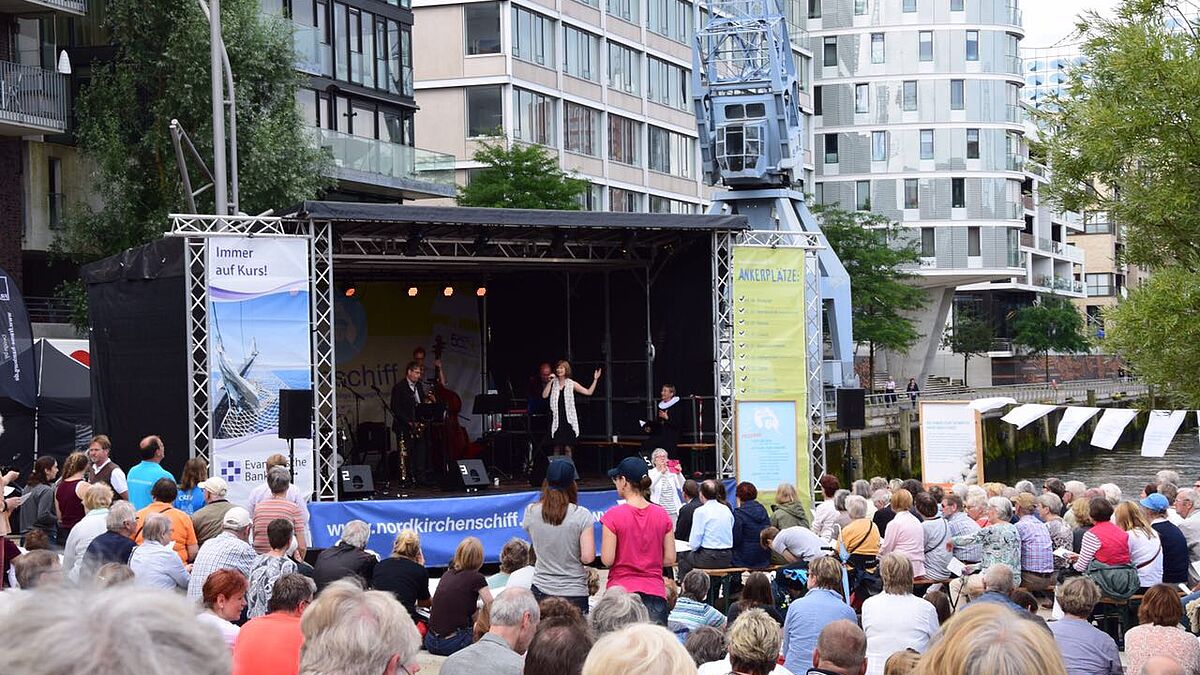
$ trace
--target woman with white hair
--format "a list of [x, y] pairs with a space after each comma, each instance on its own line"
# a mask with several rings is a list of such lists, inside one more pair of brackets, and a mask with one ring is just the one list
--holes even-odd
[[582, 670], [582, 675], [626, 675], [633, 672], [642, 675], [695, 675], [697, 671], [694, 661], [673, 633], [657, 625], [636, 624], [608, 634], [598, 640], [589, 653]]
[[684, 480], [677, 462], [672, 465], [667, 451], [661, 447], [654, 450], [651, 456], [652, 466], [647, 473], [651, 479], [650, 496], [650, 501], [662, 507], [670, 517], [673, 526], [676, 523], [682, 500], [680, 495]]
[[170, 590], [186, 590], [190, 580], [190, 573], [184, 566], [181, 558], [175, 553], [173, 545], [173, 524], [169, 517], [159, 514], [153, 514], [147, 517], [142, 528], [143, 543], [134, 549], [129, 560], [129, 565], [135, 576], [134, 585], [145, 586]]
[[390, 594], [380, 591], [367, 591], [352, 582], [338, 581], [329, 585], [304, 611], [300, 624], [304, 639], [301, 650], [299, 674], [308, 675], [324, 675], [358, 673], [417, 672], [420, 668], [417, 658], [421, 645], [421, 638], [408, 613]]
[[952, 537], [946, 548], [951, 551], [954, 546], [968, 546], [979, 543], [982, 548], [980, 570], [985, 571], [994, 564], [1007, 564], [1013, 571], [1014, 587], [1019, 586], [1021, 582], [1021, 538], [1016, 526], [1011, 523], [1013, 512], [1012, 504], [1008, 499], [1001, 497], [991, 497], [987, 503], [988, 525], [973, 534]]
[[[1047, 492], [1037, 497], [1037, 506], [1038, 514], [1048, 530], [1055, 550], [1063, 548], [1071, 550], [1073, 543], [1073, 532], [1060, 515], [1062, 508], [1062, 500], [1052, 492]], [[1055, 557], [1055, 567], [1061, 569], [1066, 567], [1066, 561]]]
[[882, 675], [886, 660], [892, 653], [909, 649], [923, 653], [940, 627], [937, 612], [933, 604], [913, 594], [913, 570], [908, 558], [898, 553], [889, 553], [879, 560], [884, 593], [865, 599], [862, 608], [862, 627], [867, 639], [867, 675]]

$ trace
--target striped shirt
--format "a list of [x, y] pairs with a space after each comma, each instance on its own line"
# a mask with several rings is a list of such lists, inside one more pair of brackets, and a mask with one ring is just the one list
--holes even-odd
[[685, 641], [690, 632], [696, 628], [707, 625], [720, 629], [724, 629], [726, 622], [726, 617], [713, 607], [705, 603], [681, 596], [677, 600], [675, 608], [671, 610], [668, 619], [668, 626], [681, 641]]
[[271, 497], [258, 503], [254, 507], [252, 523], [253, 533], [253, 545], [256, 552], [260, 554], [270, 551], [271, 547], [268, 540], [268, 526], [275, 519], [285, 519], [290, 521], [297, 532], [303, 532], [304, 520], [301, 511], [294, 503], [284, 498]]
[[1016, 525], [1021, 541], [1021, 571], [1046, 574], [1054, 571], [1053, 547], [1049, 532], [1045, 524], [1032, 515], [1025, 515], [1020, 518]]

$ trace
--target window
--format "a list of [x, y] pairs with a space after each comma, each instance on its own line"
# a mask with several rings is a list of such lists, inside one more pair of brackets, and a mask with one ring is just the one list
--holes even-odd
[[613, 212], [638, 212], [640, 209], [640, 194], [636, 192], [620, 188], [609, 187], [609, 210]]
[[638, 7], [638, 0], [607, 0], [607, 14], [631, 23], [638, 23], [639, 18]]
[[869, 113], [869, 84], [855, 84], [855, 113]]
[[690, 41], [692, 33], [692, 5], [680, 0], [648, 0], [647, 9], [647, 29], [653, 32], [685, 44]]
[[609, 60], [609, 87], [634, 95], [641, 95], [638, 75], [640, 67], [638, 54], [632, 50], [610, 41], [608, 54]]
[[904, 209], [915, 209], [919, 208], [918, 179], [904, 179]]
[[964, 110], [964, 80], [960, 79], [951, 79], [950, 85], [951, 110]]
[[[965, 178], [952, 178], [952, 208], [965, 208]], [[977, 253], [971, 255], [978, 255]]]
[[630, 165], [638, 165], [640, 157], [639, 148], [640, 135], [639, 123], [633, 120], [616, 115], [608, 114], [608, 130], [609, 160]]
[[917, 81], [904, 81], [902, 86], [903, 92], [903, 111], [917, 111]]
[[590, 211], [600, 211], [602, 208], [602, 186], [593, 183], [589, 183], [584, 191], [576, 197], [576, 201], [580, 206], [581, 210]]
[[980, 159], [980, 129], [966, 129], [967, 149], [967, 159]]
[[49, 157], [47, 169], [48, 204], [48, 228], [57, 229], [61, 226], [65, 197], [63, 190], [61, 159], [56, 157]]
[[823, 40], [823, 66], [837, 66], [837, 36], [826, 36]]
[[933, 129], [920, 129], [920, 158], [923, 160], [930, 160], [934, 159], [934, 133]]
[[966, 61], [979, 61], [979, 31], [975, 30], [968, 30], [966, 33]]
[[867, 8], [867, 0], [855, 0], [854, 7], [854, 14], [857, 16], [861, 16], [866, 14]]
[[470, 55], [497, 54], [501, 52], [500, 25], [500, 10], [499, 3], [475, 3], [466, 5], [464, 9], [466, 44], [466, 53]]
[[586, 80], [597, 81], [599, 77], [599, 37], [577, 29], [571, 26], [564, 26], [564, 44], [563, 67], [566, 74]]
[[555, 114], [554, 107], [554, 99], [540, 94], [517, 88], [513, 88], [514, 116], [514, 137], [527, 142], [550, 146], [556, 146], [556, 139], [554, 125]]
[[822, 0], [808, 0], [808, 18], [820, 18], [822, 15]]
[[839, 151], [838, 134], [825, 134], [824, 139], [825, 145], [824, 162], [828, 164], [836, 164], [839, 160]]
[[871, 64], [881, 64], [885, 62], [885, 33], [871, 33]]
[[649, 195], [649, 212], [654, 213], [695, 214], [695, 205], [687, 202], [654, 195]]
[[502, 132], [503, 122], [501, 86], [496, 86], [471, 87], [466, 89], [468, 118], [468, 137], [476, 137], [492, 135], [498, 132]]
[[513, 57], [548, 67], [554, 67], [554, 22], [549, 18], [514, 5], [512, 9]]
[[[921, 236], [920, 257], [936, 257], [936, 234], [934, 228], [921, 228]], [[911, 182], [916, 183], [915, 178]]]
[[964, 0], [950, 0], [950, 11], [964, 11]]
[[917, 12], [917, 0], [903, 0], [903, 4], [902, 8], [903, 12], [908, 13]]
[[694, 160], [694, 139], [681, 134], [652, 126], [648, 126], [648, 167], [652, 170], [685, 178], [694, 178], [693, 170]]
[[[979, 227], [968, 227], [968, 255], [973, 257], [981, 255], [981, 236]], [[954, 179], [958, 181], [963, 179]]]
[[817, 183], [815, 186], [814, 197], [815, 203], [820, 204], [825, 204], [824, 193], [824, 183]]
[[1086, 288], [1088, 297], [1102, 297], [1115, 295], [1115, 287], [1112, 273], [1090, 273], [1085, 275]]
[[919, 31], [919, 60], [922, 62], [929, 62], [933, 61], [933, 31]]
[[681, 110], [688, 110], [691, 102], [688, 90], [689, 82], [689, 76], [687, 71], [680, 67], [653, 57], [647, 57], [648, 65], [648, 98], [652, 101]]
[[570, 102], [564, 101], [563, 107], [564, 115], [564, 149], [570, 152], [596, 157], [600, 156], [600, 112], [596, 110]]
[[865, 211], [870, 209], [870, 181], [856, 181], [856, 209], [860, 211]]
[[818, 116], [823, 115], [823, 86], [818, 85], [814, 87], [813, 93], [814, 115]]
[[888, 152], [888, 139], [886, 131], [872, 131], [872, 161], [886, 161]]

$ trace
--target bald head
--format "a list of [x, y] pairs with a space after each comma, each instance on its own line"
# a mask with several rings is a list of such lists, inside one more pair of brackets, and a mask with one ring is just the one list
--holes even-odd
[[717, 499], [718, 495], [718, 486], [716, 481], [710, 479], [702, 482], [700, 486], [700, 494], [704, 501], [709, 501]]
[[1150, 658], [1144, 665], [1141, 671], [1141, 675], [1184, 675], [1185, 671], [1179, 662], [1170, 657], [1161, 655]]
[[859, 626], [847, 620], [840, 620], [828, 623], [820, 633], [813, 656], [813, 666], [818, 669], [848, 675], [860, 675], [866, 671], [866, 641], [865, 634]]

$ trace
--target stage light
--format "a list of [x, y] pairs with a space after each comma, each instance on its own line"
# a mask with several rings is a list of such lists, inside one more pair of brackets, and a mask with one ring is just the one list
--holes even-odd
[[446, 297], [451, 297], [454, 292], [454, 287], [447, 285], [443, 290], [443, 295]]
[[409, 297], [416, 297], [419, 291], [417, 286], [411, 286], [407, 289], [407, 293]]
[[353, 297], [356, 293], [356, 288], [353, 286], [349, 286], [344, 290], [345, 297]]
[[486, 296], [487, 290], [486, 286], [480, 286], [476, 289], [475, 293], [477, 297], [482, 297]]

